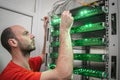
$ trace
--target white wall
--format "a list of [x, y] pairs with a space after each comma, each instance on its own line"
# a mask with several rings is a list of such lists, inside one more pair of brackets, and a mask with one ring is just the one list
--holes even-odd
[[[42, 50], [43, 42], [44, 33], [43, 35], [44, 31], [43, 26], [43, 21], [40, 19], [43, 19], [43, 17], [48, 15], [48, 11], [49, 12], [51, 8], [53, 3], [58, 0], [40, 0], [39, 4], [40, 2], [39, 8], [40, 6], [39, 11], [39, 15], [38, 22], [37, 26], [39, 27], [34, 27], [32, 32], [33, 32], [34, 35], [35, 33], [36, 41], [36, 46], [37, 46], [35, 51], [33, 51], [31, 55], [34, 56], [38, 55], [38, 52], [39, 54]], [[34, 55], [34, 53], [35, 53], [35, 54]]]

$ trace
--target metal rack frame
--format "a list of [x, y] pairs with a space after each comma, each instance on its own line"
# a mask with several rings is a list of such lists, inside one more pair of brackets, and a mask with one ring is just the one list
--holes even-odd
[[[108, 15], [107, 13], [105, 17], [106, 21], [105, 19], [106, 30], [106, 34], [105, 38], [107, 43], [106, 48], [106, 61], [105, 70], [108, 74], [108, 75], [107, 79], [101, 79], [104, 80], [120, 80], [120, 68], [119, 70], [120, 64], [120, 48], [119, 50], [120, 46], [120, 36], [119, 34], [120, 30], [119, 25], [120, 27], [120, 9], [119, 11], [120, 7], [120, 1], [118, 0], [104, 0], [105, 2], [105, 9], [107, 9], [108, 13]], [[46, 67], [48, 67], [48, 65], [51, 60], [49, 57], [50, 56], [50, 52], [52, 52], [52, 48], [50, 46], [50, 42], [52, 41], [51, 32], [52, 28], [51, 30], [51, 26], [49, 26], [48, 29], [47, 39], [46, 42], [47, 40], [46, 57]], [[86, 77], [82, 77], [82, 80], [90, 80], [90, 78]], [[89, 49], [87, 49], [87, 52], [89, 52]], [[85, 63], [83, 62], [83, 64], [87, 64]]]

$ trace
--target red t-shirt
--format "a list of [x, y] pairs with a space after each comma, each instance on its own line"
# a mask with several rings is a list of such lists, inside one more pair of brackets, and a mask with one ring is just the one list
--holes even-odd
[[41, 66], [42, 62], [42, 61], [41, 57], [33, 57], [35, 58], [30, 58], [29, 62], [31, 70], [28, 70], [16, 64], [11, 61], [9, 62], [7, 66], [1, 74], [0, 76], [0, 80], [40, 80], [41, 72], [38, 72]]

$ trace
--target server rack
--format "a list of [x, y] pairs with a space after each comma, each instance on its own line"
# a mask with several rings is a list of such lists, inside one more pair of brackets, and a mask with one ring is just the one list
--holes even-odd
[[[119, 45], [120, 45], [119, 38], [119, 33], [118, 35], [120, 28], [119, 30], [120, 20], [119, 22], [120, 16], [119, 17], [120, 10], [119, 12], [120, 5], [119, 7], [120, 1], [118, 0], [99, 0], [93, 2], [88, 5], [80, 6], [76, 8], [70, 10], [74, 18], [74, 23], [72, 28], [71, 29], [72, 44], [74, 53], [74, 63], [73, 76], [73, 80], [119, 80], [120, 78], [119, 71], [120, 73], [119, 65], [120, 67], [119, 60], [120, 62]], [[59, 28], [60, 18], [60, 14], [55, 14], [52, 16], [50, 16], [50, 25], [48, 29], [47, 40], [47, 45], [46, 54], [47, 52], [46, 59], [46, 63], [47, 69], [51, 69], [55, 68], [56, 65], [55, 65], [57, 58], [58, 54], [59, 42]]]

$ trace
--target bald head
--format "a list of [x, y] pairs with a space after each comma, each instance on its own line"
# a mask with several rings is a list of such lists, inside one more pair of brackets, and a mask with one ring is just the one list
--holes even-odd
[[17, 39], [15, 34], [20, 31], [18, 31], [20, 27], [21, 28], [24, 28], [22, 26], [18, 25], [13, 25], [15, 26], [11, 26], [3, 30], [3, 31], [1, 35], [1, 42], [2, 46], [10, 52], [11, 50], [11, 48], [8, 42], [9, 39]]
[[28, 54], [24, 54], [24, 53], [28, 52], [29, 53], [34, 50], [35, 50], [35, 48], [34, 35], [33, 35], [23, 27], [19, 25], [13, 25], [15, 26], [11, 26], [7, 28], [2, 32], [1, 39], [2, 46], [7, 49], [10, 53], [13, 53], [15, 49], [16, 50], [21, 51], [23, 54], [24, 56]]
[[18, 34], [16, 33], [20, 32], [20, 30], [26, 30], [23, 26], [19, 25], [13, 25], [15, 26], [10, 26], [11, 29], [14, 34]]

